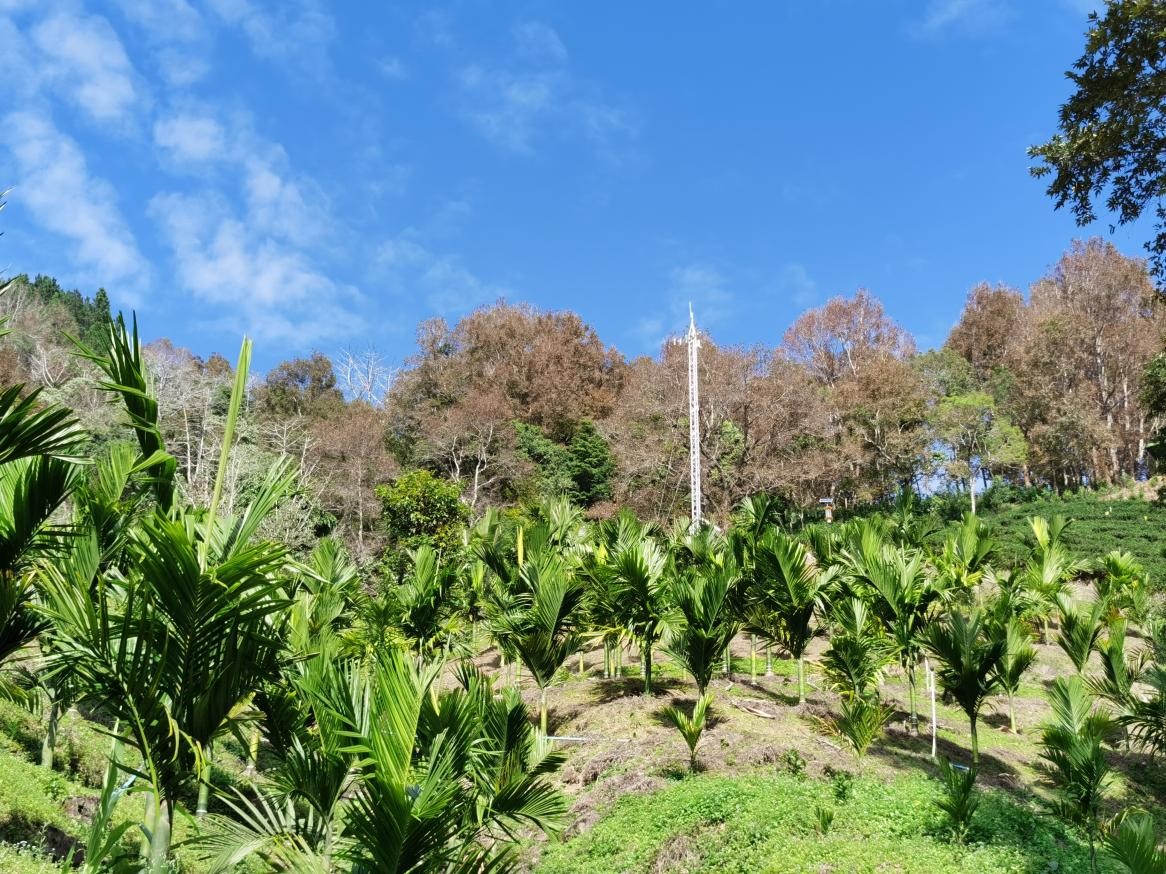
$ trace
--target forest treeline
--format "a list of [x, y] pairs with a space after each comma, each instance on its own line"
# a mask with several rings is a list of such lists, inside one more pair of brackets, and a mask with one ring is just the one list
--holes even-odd
[[[861, 290], [801, 314], [775, 346], [723, 346], [706, 336], [701, 351], [703, 463], [707, 513], [721, 520], [746, 496], [766, 491], [795, 508], [811, 507], [824, 495], [849, 508], [882, 501], [908, 486], [933, 488], [944, 483], [966, 492], [975, 479], [1075, 490], [1145, 476], [1166, 390], [1162, 308], [1145, 264], [1098, 239], [1076, 243], [1027, 291], [982, 283], [971, 290], [958, 321], [940, 349], [924, 351], [873, 295]], [[435, 480], [451, 483], [467, 514], [564, 495], [596, 517], [611, 516], [619, 506], [660, 522], [683, 514], [688, 502], [686, 371], [683, 346], [666, 343], [659, 356], [628, 359], [575, 314], [498, 301], [451, 324], [435, 318], [418, 326], [416, 351], [397, 369], [376, 353], [311, 356], [284, 361], [251, 385], [223, 495], [226, 510], [249, 498], [277, 458], [294, 459], [300, 471], [299, 489], [269, 522], [271, 537], [305, 549], [324, 533], [340, 535], [362, 562], [380, 555], [385, 544], [384, 503], [391, 488], [424, 492]], [[5, 381], [43, 387], [43, 397], [75, 409], [95, 441], [114, 439], [122, 425], [69, 336], [90, 347], [105, 335], [110, 301], [102, 289], [91, 300], [47, 277], [18, 276], [0, 301], [13, 333], [0, 354]], [[205, 360], [163, 338], [145, 346], [166, 443], [175, 454], [189, 501], [207, 502], [233, 378], [231, 363], [216, 353]]]

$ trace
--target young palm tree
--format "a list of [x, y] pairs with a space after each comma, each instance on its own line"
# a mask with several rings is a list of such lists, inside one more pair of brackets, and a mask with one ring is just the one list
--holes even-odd
[[740, 583], [740, 575], [735, 562], [730, 560], [720, 565], [712, 565], [680, 571], [672, 567], [669, 575], [672, 597], [678, 612], [677, 625], [667, 645], [668, 653], [693, 676], [700, 696], [704, 697], [714, 672], [728, 646], [739, 630], [740, 624], [732, 608], [733, 593]]
[[943, 687], [959, 704], [969, 718], [973, 765], [979, 765], [979, 752], [977, 726], [979, 714], [985, 702], [999, 687], [1000, 667], [1006, 645], [1004, 640], [990, 635], [982, 615], [978, 611], [968, 615], [954, 610], [945, 621], [931, 625], [925, 636], [925, 645], [939, 663], [937, 678]]
[[1093, 580], [1098, 600], [1104, 604], [1107, 618], [1111, 619], [1121, 616], [1129, 616], [1149, 587], [1147, 575], [1143, 567], [1132, 554], [1125, 550], [1115, 549], [1102, 556]]
[[[79, 465], [81, 448], [86, 436], [71, 413], [59, 405], [41, 405], [38, 389], [24, 394], [23, 385], [0, 390], [0, 666], [32, 642], [45, 625], [33, 606], [32, 574], [41, 560], [64, 551], [70, 527], [55, 523], [54, 516], [82, 481]], [[0, 694], [18, 696], [16, 688], [0, 675]]]
[[804, 657], [810, 643], [822, 630], [814, 622], [815, 615], [826, 609], [827, 594], [836, 575], [835, 568], [822, 571], [805, 545], [781, 533], [771, 533], [758, 542], [753, 552], [754, 574], [745, 601], [746, 627], [769, 644], [783, 648], [797, 662], [799, 703], [805, 703], [805, 674]]
[[831, 683], [845, 697], [869, 699], [877, 695], [877, 687], [881, 682], [883, 670], [893, 657], [893, 647], [864, 601], [854, 596], [836, 607], [831, 616], [832, 629], [830, 646], [823, 656], [822, 665]]
[[519, 574], [522, 590], [515, 607], [499, 618], [495, 634], [507, 642], [531, 674], [540, 692], [540, 727], [545, 736], [547, 729], [547, 688], [557, 672], [582, 644], [580, 625], [585, 586], [563, 559], [548, 551], [525, 563]]
[[282, 748], [285, 756], [253, 796], [239, 794], [231, 803], [235, 817], [211, 816], [201, 843], [214, 871], [234, 871], [247, 858], [259, 857], [280, 870], [319, 872], [429, 872], [510, 870], [520, 828], [528, 825], [553, 834], [561, 825], [566, 803], [545, 778], [562, 760], [541, 746], [516, 690], [496, 695], [489, 680], [472, 669], [460, 669], [456, 688], [436, 693], [437, 666], [419, 673], [408, 656], [390, 648], [371, 664], [323, 659], [296, 684], [293, 709], [303, 714], [295, 743]]
[[1081, 678], [1074, 676], [1055, 680], [1049, 696], [1054, 718], [1043, 728], [1041, 740], [1042, 756], [1050, 770], [1058, 797], [1057, 808], [1059, 813], [1085, 830], [1090, 844], [1091, 870], [1097, 871], [1096, 840], [1100, 830], [1103, 805], [1110, 779], [1110, 769], [1102, 746], [1113, 734], [1116, 724], [1108, 713], [1096, 707]]
[[1060, 614], [1060, 625], [1057, 636], [1057, 644], [1070, 658], [1079, 676], [1083, 675], [1091, 654], [1096, 647], [1104, 629], [1103, 614], [1104, 605], [1100, 601], [1077, 606], [1061, 594], [1056, 599], [1057, 608]]
[[616, 546], [606, 565], [612, 591], [622, 624], [641, 645], [645, 696], [652, 694], [652, 658], [654, 645], [661, 639], [672, 609], [667, 577], [664, 572], [666, 562], [664, 552], [652, 536], [642, 529]]
[[1159, 848], [1153, 815], [1145, 812], [1126, 811], [1105, 831], [1104, 844], [1107, 854], [1129, 874], [1166, 874], [1166, 851]]
[[691, 716], [683, 712], [679, 707], [673, 706], [664, 707], [661, 711], [661, 718], [675, 727], [682, 736], [689, 750], [689, 769], [691, 773], [695, 773], [698, 767], [697, 750], [706, 726], [708, 710], [712, 702], [712, 696], [702, 693], [695, 705]]
[[1092, 693], [1106, 700], [1122, 714], [1129, 713], [1136, 699], [1133, 690], [1134, 685], [1142, 680], [1146, 665], [1146, 654], [1144, 650], [1132, 655], [1126, 654], [1126, 620], [1117, 617], [1108, 623], [1105, 635], [1097, 644], [1096, 649], [1100, 657], [1102, 672], [1100, 676], [1086, 678], [1086, 683]]
[[990, 533], [990, 528], [980, 517], [966, 512], [959, 527], [946, 538], [942, 552], [934, 558], [934, 562], [942, 590], [946, 593], [968, 592], [980, 582], [994, 552], [996, 544]]
[[442, 649], [452, 634], [453, 607], [452, 592], [456, 577], [456, 571], [444, 566], [433, 548], [426, 544], [410, 552], [410, 568], [404, 580], [389, 592], [392, 603], [393, 624], [408, 648], [414, 652], [419, 664], [436, 656]]
[[1148, 696], [1133, 696], [1129, 704], [1129, 712], [1122, 716], [1122, 722], [1128, 729], [1133, 740], [1156, 756], [1166, 753], [1166, 664], [1155, 663], [1146, 670], [1141, 679], [1151, 692]]
[[1071, 557], [1063, 541], [1063, 536], [1070, 523], [1063, 516], [1057, 515], [1050, 520], [1039, 516], [1030, 518], [1032, 549], [1026, 564], [1015, 576], [1015, 582], [1025, 590], [1029, 613], [1024, 618], [1041, 623], [1043, 643], [1048, 643], [1048, 622], [1057, 609], [1057, 598], [1065, 592], [1067, 583], [1085, 568], [1085, 564]]
[[1031, 642], [1031, 636], [1025, 626], [1016, 618], [1010, 618], [1003, 622], [992, 626], [991, 633], [996, 639], [1003, 640], [1004, 645], [996, 677], [998, 686], [1007, 695], [1010, 730], [1013, 734], [1017, 733], [1014, 706], [1014, 698], [1018, 693], [1023, 676], [1035, 662], [1037, 653]]
[[910, 725], [913, 732], [918, 733], [917, 685], [917, 668], [922, 648], [922, 638], [931, 616], [932, 606], [939, 597], [939, 591], [927, 576], [921, 554], [893, 548], [863, 565], [861, 581], [874, 592], [873, 605], [887, 631], [895, 653], [908, 678]]

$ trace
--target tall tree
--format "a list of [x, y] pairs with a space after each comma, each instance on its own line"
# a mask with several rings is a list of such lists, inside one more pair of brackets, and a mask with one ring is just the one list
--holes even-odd
[[1057, 208], [1070, 207], [1081, 225], [1095, 220], [1099, 203], [1123, 224], [1135, 221], [1152, 205], [1156, 234], [1146, 243], [1157, 277], [1166, 276], [1166, 208], [1159, 197], [1166, 182], [1166, 115], [1161, 98], [1166, 85], [1166, 7], [1144, 0], [1110, 0], [1102, 12], [1091, 12], [1084, 53], [1066, 74], [1075, 90], [1059, 111], [1059, 131], [1046, 143], [1032, 147], [1029, 154], [1040, 161], [1031, 171], [1037, 178], [1050, 178], [1047, 190]]

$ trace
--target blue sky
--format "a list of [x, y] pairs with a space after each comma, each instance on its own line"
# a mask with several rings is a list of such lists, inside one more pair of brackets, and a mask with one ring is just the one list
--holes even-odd
[[[243, 331], [254, 336], [259, 367], [308, 351], [375, 348], [398, 361], [412, 350], [416, 323], [430, 315], [457, 316], [500, 297], [576, 311], [627, 354], [653, 353], [666, 334], [684, 327], [688, 300], [718, 342], [775, 344], [801, 309], [865, 286], [926, 346], [942, 342], [972, 284], [985, 279], [1026, 287], [1052, 264], [1079, 231], [1027, 174], [1026, 146], [1048, 137], [1068, 88], [1063, 72], [1082, 51], [1088, 0], [791, 0], [726, 4], [640, 3], [459, 2], [418, 5], [297, 0], [0, 0], [0, 187], [13, 186], [1, 223], [0, 264], [6, 272], [50, 273], [88, 293], [105, 285], [117, 306], [137, 308], [148, 336], [166, 335], [200, 353], [233, 352]], [[1141, 254], [1137, 229], [1119, 229], [1113, 240], [1129, 254]]]

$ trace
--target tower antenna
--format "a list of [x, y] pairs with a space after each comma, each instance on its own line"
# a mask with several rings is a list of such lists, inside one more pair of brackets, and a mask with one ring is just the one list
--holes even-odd
[[692, 305], [690, 301], [690, 323], [686, 338], [688, 358], [689, 430], [690, 452], [690, 515], [692, 530], [698, 529], [702, 520], [701, 469], [700, 445], [698, 365], [698, 351], [701, 345], [699, 334], [696, 328]]

